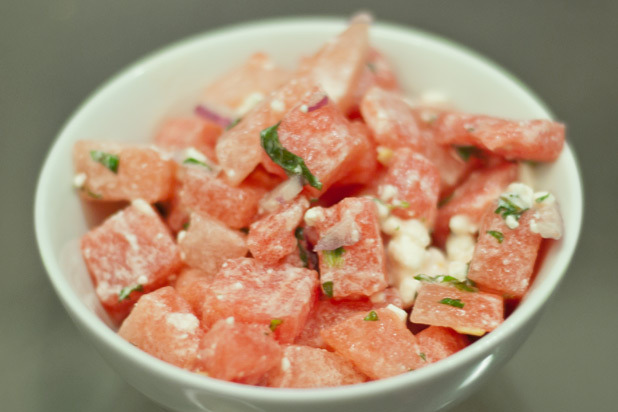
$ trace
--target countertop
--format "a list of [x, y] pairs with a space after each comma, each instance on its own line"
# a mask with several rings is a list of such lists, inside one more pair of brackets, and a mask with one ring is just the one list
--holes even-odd
[[609, 0], [592, 2], [562, 1], [427, 1], [355, 2], [339, 0], [300, 2], [263, 0], [258, 2], [139, 0], [120, 1], [68, 0], [30, 1], [4, 0], [0, 5], [0, 192], [3, 198], [0, 204], [0, 244], [2, 283], [0, 294], [0, 404], [3, 411], [157, 411], [164, 410], [133, 389], [112, 371], [76, 329], [54, 293], [40, 261], [34, 238], [33, 219], [34, 187], [44, 156], [65, 120], [94, 89], [131, 62], [156, 49], [187, 36], [229, 24], [269, 17], [308, 15], [346, 16], [358, 9], [374, 10], [377, 19], [420, 28], [452, 39], [482, 53], [508, 69], [530, 86], [568, 126], [568, 137], [582, 167], [585, 189], [585, 220], [578, 250], [561, 286], [532, 335], [509, 363], [482, 388], [451, 410], [461, 412], [518, 411], [614, 411], [618, 406], [618, 319], [615, 315], [618, 299], [616, 206], [618, 202], [618, 138], [617, 134], [618, 70], [618, 2]]

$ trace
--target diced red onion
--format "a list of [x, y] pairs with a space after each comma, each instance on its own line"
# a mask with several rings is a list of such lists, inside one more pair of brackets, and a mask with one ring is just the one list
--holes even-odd
[[232, 121], [230, 118], [223, 116], [215, 112], [204, 105], [199, 105], [195, 107], [195, 113], [199, 116], [206, 119], [214, 122], [224, 128], [228, 127]]
[[313, 105], [308, 107], [307, 110], [307, 112], [311, 112], [320, 108], [328, 104], [329, 100], [328, 96], [324, 94], [323, 98]]
[[314, 251], [327, 250], [334, 250], [343, 246], [350, 246], [356, 243], [360, 240], [360, 230], [354, 219], [351, 215], [346, 214], [342, 220], [327, 230], [323, 236], [322, 235], [314, 248]]
[[302, 191], [303, 185], [302, 176], [294, 175], [276, 187], [270, 192], [265, 195], [260, 201], [259, 207], [260, 209], [260, 213], [269, 213], [275, 211], [279, 206], [292, 200]]

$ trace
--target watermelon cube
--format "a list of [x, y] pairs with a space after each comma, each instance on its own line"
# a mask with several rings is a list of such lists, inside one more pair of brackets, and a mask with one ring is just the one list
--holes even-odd
[[193, 369], [214, 378], [246, 384], [258, 384], [264, 380], [266, 373], [281, 363], [282, 349], [274, 338], [268, 326], [260, 324], [247, 324], [236, 321], [233, 317], [217, 321], [209, 331], [205, 333], [200, 343]]
[[366, 382], [367, 377], [356, 370], [351, 362], [334, 353], [321, 349], [296, 345], [289, 345], [284, 348], [283, 357], [279, 365], [268, 373], [267, 386], [272, 387], [299, 388], [307, 388], [330, 387]]
[[181, 265], [179, 250], [165, 225], [152, 207], [143, 200], [136, 200], [129, 206], [110, 217], [101, 225], [88, 232], [81, 240], [82, 255], [94, 284], [96, 294], [103, 306], [114, 320], [124, 319], [139, 296], [166, 284], [168, 280]]
[[392, 207], [392, 214], [405, 219], [421, 219], [428, 227], [432, 227], [436, 217], [438, 198], [440, 190], [440, 177], [437, 168], [425, 157], [406, 148], [395, 150], [386, 174], [382, 179], [378, 188], [378, 194], [380, 199]]
[[214, 275], [201, 271], [201, 270], [188, 267], [184, 267], [178, 275], [173, 285], [179, 295], [183, 297], [190, 305], [194, 313], [200, 314], [204, 297], [214, 277]]
[[395, 313], [389, 309], [378, 309], [367, 313], [362, 313], [353, 315], [331, 327], [321, 332], [324, 341], [333, 348], [338, 354], [352, 362], [357, 369], [372, 379], [380, 379], [405, 373], [418, 368], [422, 366], [423, 361], [419, 354], [419, 346], [413, 334], [407, 328], [405, 322]]
[[295, 236], [295, 230], [299, 225], [303, 218], [304, 213], [309, 207], [309, 202], [304, 196], [300, 196], [295, 200], [281, 206], [279, 210], [263, 218], [252, 223], [250, 227], [247, 243], [253, 257], [263, 262], [273, 264], [294, 252], [297, 248], [297, 240]]
[[375, 203], [370, 198], [359, 198], [349, 197], [329, 208], [315, 207], [308, 210], [305, 216], [305, 223], [316, 228], [318, 235], [318, 241], [314, 250], [318, 250], [320, 277], [325, 293], [337, 299], [346, 298], [351, 299], [369, 296], [386, 288], [386, 275], [384, 249], [379, 227], [379, 223]]
[[217, 320], [233, 316], [238, 322], [266, 324], [273, 327], [276, 339], [283, 343], [291, 343], [301, 331], [315, 302], [318, 284], [316, 271], [289, 265], [268, 266], [252, 258], [239, 258], [226, 261], [212, 283], [204, 301], [202, 312], [202, 319], [207, 326], [214, 324]]
[[150, 203], [167, 200], [171, 196], [174, 182], [175, 164], [157, 151], [151, 148], [131, 146], [113, 142], [93, 141], [82, 140], [75, 143], [73, 150], [73, 158], [75, 173], [75, 184], [79, 187], [81, 196], [86, 199], [91, 200], [116, 201], [142, 199]]
[[359, 145], [358, 152], [360, 153], [358, 157], [352, 164], [345, 175], [338, 181], [337, 185], [365, 185], [370, 184], [375, 177], [378, 166], [376, 147], [375, 143], [367, 126], [362, 121], [351, 121], [350, 128], [352, 134], [359, 139]]
[[418, 292], [410, 317], [411, 322], [436, 326], [450, 327], [461, 333], [480, 336], [487, 332], [494, 330], [504, 320], [504, 304], [501, 296], [487, 293], [466, 291], [447, 284], [423, 283]]
[[435, 326], [430, 326], [415, 335], [420, 348], [421, 357], [425, 360], [427, 364], [436, 362], [449, 356], [468, 346], [470, 342], [467, 336], [459, 333], [450, 328]]
[[439, 117], [437, 127], [439, 131], [437, 137], [440, 143], [444, 144], [467, 145], [474, 145], [510, 159], [551, 162], [556, 160], [560, 154], [565, 140], [565, 128], [563, 124], [546, 119], [520, 121], [510, 120], [483, 115], [479, 115], [449, 112], [443, 114]]
[[225, 260], [245, 256], [248, 250], [244, 234], [240, 231], [231, 229], [219, 221], [205, 214], [191, 213], [188, 229], [178, 234], [178, 243], [183, 261], [188, 265], [201, 270], [210, 275], [215, 275]]
[[469, 279], [473, 280], [481, 289], [501, 294], [508, 298], [521, 298], [528, 289], [534, 270], [534, 266], [542, 239], [541, 235], [532, 231], [530, 227], [530, 222], [534, 215], [533, 211], [522, 212], [517, 228], [511, 229], [501, 214], [495, 212], [499, 204], [496, 200], [486, 210], [481, 223], [478, 240], [470, 266], [468, 274]]
[[126, 340], [144, 351], [164, 361], [183, 368], [191, 367], [196, 357], [199, 344], [203, 334], [198, 318], [192, 313], [190, 305], [171, 287], [167, 286], [142, 296], [136, 304], [130, 315], [125, 319], [120, 328], [118, 334]]
[[478, 227], [482, 217], [488, 206], [503, 192], [505, 188], [517, 178], [517, 165], [512, 163], [503, 163], [497, 166], [472, 172], [468, 177], [452, 194], [438, 210], [433, 235], [436, 244], [443, 246], [450, 231], [449, 224], [452, 217], [456, 215], [466, 216], [470, 222]]
[[174, 117], [166, 120], [155, 137], [154, 141], [156, 145], [170, 152], [189, 148], [193, 148], [199, 151], [211, 159], [215, 159], [214, 148], [217, 140], [223, 130], [221, 126], [215, 122], [196, 117]]

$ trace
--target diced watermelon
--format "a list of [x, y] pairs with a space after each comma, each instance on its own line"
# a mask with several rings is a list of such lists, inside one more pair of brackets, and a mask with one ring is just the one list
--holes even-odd
[[245, 185], [238, 187], [233, 187], [215, 176], [203, 167], [194, 167], [189, 165], [182, 167], [179, 171], [180, 190], [178, 194], [178, 206], [182, 212], [194, 211], [210, 215], [234, 229], [248, 227], [257, 211], [257, 205], [262, 193], [251, 186]]
[[532, 232], [530, 228], [530, 221], [533, 217], [533, 212], [527, 211], [522, 214], [517, 228], [510, 229], [501, 215], [494, 212], [499, 202], [494, 201], [485, 211], [480, 227], [478, 240], [470, 266], [468, 274], [469, 279], [473, 280], [481, 289], [501, 294], [508, 298], [521, 298], [528, 288], [534, 270], [534, 266], [542, 238], [540, 234]]
[[467, 336], [459, 333], [450, 328], [435, 326], [430, 326], [415, 335], [420, 348], [421, 356], [428, 364], [436, 362], [449, 356], [468, 346], [470, 342]]
[[491, 203], [503, 192], [505, 188], [517, 178], [517, 165], [512, 163], [504, 163], [496, 167], [474, 171], [469, 176], [452, 194], [438, 210], [433, 236], [435, 242], [439, 245], [444, 245], [449, 233], [449, 223], [451, 218], [456, 215], [465, 215], [472, 224], [479, 225], [484, 212]]
[[504, 319], [504, 306], [502, 296], [480, 292], [471, 292], [457, 289], [456, 287], [445, 284], [439, 284], [423, 283], [418, 292], [410, 318], [411, 322], [436, 326], [450, 327], [461, 333], [481, 336], [486, 332], [494, 330]]
[[285, 83], [289, 77], [289, 73], [275, 64], [267, 54], [260, 52], [253, 54], [240, 66], [227, 72], [208, 86], [203, 95], [203, 103], [210, 108], [225, 115], [236, 117], [242, 116], [256, 104], [267, 97], [270, 93]]
[[205, 214], [193, 212], [190, 217], [190, 222], [187, 230], [179, 233], [177, 242], [181, 252], [181, 257], [186, 264], [212, 275], [216, 274], [225, 260], [232, 258], [244, 257], [248, 251], [246, 236], [240, 231], [231, 229], [219, 221]]
[[183, 297], [190, 305], [194, 313], [200, 313], [204, 297], [214, 277], [214, 276], [198, 269], [186, 267], [182, 269], [173, 285], [179, 295]]
[[283, 357], [279, 365], [268, 373], [267, 386], [274, 387], [297, 388], [307, 388], [328, 387], [361, 383], [366, 381], [367, 377], [356, 370], [351, 362], [334, 353], [321, 349], [304, 346], [291, 345], [284, 348]]
[[309, 202], [304, 196], [300, 196], [295, 200], [281, 206], [279, 210], [251, 224], [247, 241], [248, 246], [251, 253], [255, 258], [266, 263], [274, 264], [296, 250], [297, 246], [297, 240], [294, 233], [302, 220], [304, 214], [309, 206]]
[[219, 320], [203, 336], [193, 369], [214, 378], [248, 384], [259, 384], [264, 378], [266, 373], [281, 363], [282, 349], [273, 337], [271, 331], [267, 326], [258, 324], [246, 324], [238, 322], [233, 318]]
[[168, 286], [142, 296], [136, 304], [133, 310], [120, 327], [118, 334], [125, 339], [142, 350], [164, 361], [183, 368], [190, 367], [193, 363], [197, 354], [198, 346], [203, 333], [198, 319], [192, 312], [190, 306], [173, 288]]
[[368, 128], [362, 121], [352, 121], [350, 124], [350, 129], [354, 136], [359, 138], [359, 157], [354, 161], [344, 177], [339, 180], [338, 185], [365, 185], [370, 183], [375, 177], [378, 166], [376, 148], [375, 144]]
[[[371, 295], [382, 290], [387, 287], [384, 251], [375, 204], [371, 199], [348, 197], [329, 209], [318, 207], [310, 209], [305, 216], [305, 223], [314, 225], [319, 237], [317, 245], [321, 242], [330, 243], [333, 239], [338, 244], [337, 239], [345, 239], [346, 245], [339, 247], [335, 245], [335, 250], [326, 249], [318, 251], [321, 283], [329, 285], [334, 298], [357, 298]], [[309, 220], [307, 214], [314, 217]]]
[[420, 219], [429, 227], [433, 226], [437, 212], [437, 205], [440, 188], [440, 179], [438, 170], [432, 163], [423, 156], [406, 148], [401, 148], [394, 152], [386, 174], [378, 187], [378, 196], [385, 202], [393, 207], [392, 214], [405, 219]]
[[274, 335], [281, 343], [291, 343], [302, 330], [310, 310], [315, 302], [318, 284], [316, 271], [289, 265], [267, 266], [254, 259], [248, 258], [240, 258], [226, 261], [212, 283], [203, 305], [202, 319], [206, 325], [212, 325], [215, 321], [232, 316], [239, 322], [256, 323], [271, 325], [274, 320], [277, 324]]
[[211, 159], [215, 159], [214, 147], [218, 138], [222, 132], [222, 127], [214, 122], [196, 117], [174, 117], [166, 120], [156, 136], [154, 140], [155, 144], [164, 149], [169, 151], [173, 151], [190, 148], [194, 148], [204, 154]]
[[514, 159], [551, 162], [557, 159], [562, 150], [565, 139], [565, 128], [563, 124], [545, 119], [520, 121], [509, 120], [483, 115], [452, 113], [445, 113], [439, 117], [437, 127], [439, 131], [437, 137], [442, 144], [469, 145], [474, 145], [510, 159]]
[[165, 225], [151, 206], [142, 200], [136, 200], [131, 205], [110, 217], [101, 225], [88, 232], [81, 240], [82, 255], [94, 284], [97, 296], [112, 318], [118, 321], [124, 319], [139, 296], [166, 284], [169, 278], [181, 265], [179, 250]]
[[405, 323], [392, 311], [388, 309], [378, 309], [372, 312], [352, 315], [345, 320], [321, 332], [323, 338], [338, 354], [352, 362], [358, 370], [373, 379], [379, 379], [401, 374], [421, 367], [423, 362], [419, 354], [419, 347], [414, 336], [407, 328]]
[[164, 159], [160, 153], [150, 148], [130, 146], [114, 142], [92, 141], [81, 140], [75, 143], [73, 151], [73, 159], [76, 176], [76, 180], [80, 180], [80, 192], [83, 198], [90, 200], [114, 201], [142, 199], [150, 203], [166, 200], [171, 196], [174, 182], [175, 165], [173, 161]]

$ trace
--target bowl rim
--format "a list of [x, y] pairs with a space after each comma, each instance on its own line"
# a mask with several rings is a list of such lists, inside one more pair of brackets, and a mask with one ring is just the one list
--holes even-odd
[[[571, 205], [577, 220], [573, 226], [575, 231], [567, 234], [562, 255], [544, 281], [528, 294], [525, 301], [495, 330], [461, 351], [439, 362], [417, 370], [412, 374], [405, 374], [362, 384], [328, 388], [299, 389], [259, 387], [223, 381], [203, 376], [164, 362], [140, 350], [122, 339], [88, 308], [84, 305], [63, 276], [57, 258], [51, 251], [49, 237], [43, 220], [45, 203], [43, 188], [49, 183], [46, 178], [52, 168], [52, 161], [59, 149], [58, 142], [85, 108], [103, 94], [123, 82], [174, 56], [198, 42], [221, 36], [228, 36], [240, 31], [303, 25], [336, 28], [344, 28], [346, 18], [314, 16], [310, 17], [283, 17], [244, 22], [192, 35], [151, 52], [118, 72], [95, 89], [73, 112], [53, 140], [38, 178], [35, 195], [34, 210], [34, 226], [39, 252], [49, 278], [63, 305], [78, 327], [84, 327], [101, 342], [127, 361], [138, 363], [141, 368], [164, 379], [172, 379], [184, 387], [213, 392], [223, 396], [230, 396], [269, 401], [314, 401], [318, 395], [321, 401], [368, 397], [380, 393], [385, 393], [431, 380], [487, 353], [489, 349], [512, 337], [524, 325], [538, 314], [557, 288], [573, 256], [580, 236], [583, 214], [583, 191], [581, 169], [567, 141], [562, 155], [575, 166], [568, 177], [577, 202]], [[465, 58], [477, 61], [513, 83], [534, 100], [545, 112], [548, 118], [555, 118], [543, 101], [518, 78], [496, 63], [475, 51], [452, 40], [417, 28], [386, 22], [373, 23], [372, 31], [380, 31], [381, 35], [411, 38], [430, 43], [434, 46], [447, 49]]]

